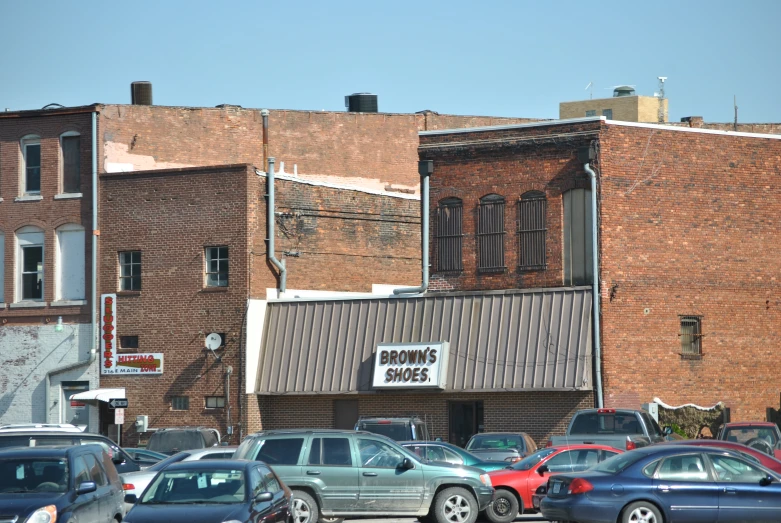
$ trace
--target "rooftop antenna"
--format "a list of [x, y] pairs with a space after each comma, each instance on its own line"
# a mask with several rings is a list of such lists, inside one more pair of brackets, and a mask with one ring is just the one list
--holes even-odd
[[667, 77], [660, 76], [658, 77], [659, 83], [659, 94], [658, 123], [664, 123], [665, 121], [664, 101], [665, 97], [664, 88], [664, 83], [667, 79]]
[[738, 121], [738, 107], [736, 101], [736, 95], [733, 95], [734, 101], [733, 99], [734, 109], [734, 122], [733, 127], [734, 131], [737, 131]]
[[590, 99], [593, 99], [593, 81], [590, 81], [589, 83], [584, 90], [589, 90], [587, 89], [591, 88], [590, 97]]

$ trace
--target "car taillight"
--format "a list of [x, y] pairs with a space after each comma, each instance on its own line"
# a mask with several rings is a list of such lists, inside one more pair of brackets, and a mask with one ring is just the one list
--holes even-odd
[[626, 448], [627, 451], [636, 449], [637, 447], [634, 441], [628, 440], [627, 439]]
[[391, 424], [392, 422], [389, 420], [380, 420], [376, 423], [380, 424], [384, 424], [383, 425], [387, 424]]
[[570, 494], [580, 494], [588, 492], [593, 490], [593, 485], [588, 481], [582, 478], [575, 478], [570, 484], [568, 492]]
[[135, 486], [132, 484], [123, 484], [123, 490], [127, 491], [130, 490], [135, 490]]
[[598, 414], [615, 414], [616, 410], [614, 409], [608, 409], [604, 408], [602, 409], [598, 409]]

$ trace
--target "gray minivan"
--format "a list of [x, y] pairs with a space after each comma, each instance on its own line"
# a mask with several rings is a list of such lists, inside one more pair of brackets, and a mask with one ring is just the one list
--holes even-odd
[[489, 476], [479, 469], [423, 460], [385, 436], [361, 431], [301, 429], [263, 431], [246, 437], [235, 453], [234, 459], [260, 460], [266, 462], [293, 492], [295, 523], [333, 522], [345, 517], [390, 516], [416, 517], [426, 523], [474, 523], [479, 513], [489, 505], [494, 491]]

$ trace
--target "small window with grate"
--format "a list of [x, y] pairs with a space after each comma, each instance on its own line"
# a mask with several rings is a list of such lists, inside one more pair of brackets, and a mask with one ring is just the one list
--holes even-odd
[[588, 110], [585, 112], [585, 116], [588, 117], [592, 117], [596, 116], [596, 110]]
[[462, 255], [462, 242], [463, 234], [462, 229], [463, 207], [462, 200], [458, 198], [447, 198], [440, 201], [437, 211], [437, 224], [435, 233], [437, 256], [437, 272], [456, 272], [463, 270]]
[[119, 351], [126, 352], [137, 352], [139, 346], [138, 335], [131, 336], [125, 335], [123, 336], [119, 336], [120, 345], [119, 346]]
[[602, 115], [608, 120], [614, 119], [613, 118], [613, 114], [612, 109], [603, 109], [602, 111]]
[[482, 197], [478, 206], [477, 238], [478, 242], [478, 271], [483, 273], [502, 272], [506, 269], [504, 255], [504, 218], [505, 198], [495, 193]]
[[546, 217], [547, 201], [544, 193], [537, 191], [530, 191], [522, 195], [518, 203], [518, 242], [519, 246], [518, 261], [518, 269], [523, 271], [534, 270], [544, 270], [546, 266]]
[[171, 400], [171, 404], [172, 410], [179, 411], [184, 411], [189, 410], [189, 396], [173, 396]]
[[696, 358], [702, 356], [702, 349], [701, 342], [703, 336], [701, 326], [701, 316], [680, 316], [680, 332], [679, 336], [681, 341], [681, 353], [682, 357], [692, 357]]

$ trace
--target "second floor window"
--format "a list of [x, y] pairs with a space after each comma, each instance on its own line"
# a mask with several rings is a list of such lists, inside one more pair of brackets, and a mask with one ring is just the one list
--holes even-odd
[[519, 259], [518, 266], [519, 270], [537, 270], [546, 268], [546, 213], [547, 201], [544, 193], [537, 191], [531, 191], [522, 195], [518, 203], [518, 215]]
[[478, 208], [477, 236], [478, 246], [478, 272], [501, 272], [505, 270], [504, 246], [504, 214], [505, 200], [501, 195], [492, 194], [481, 198]]
[[21, 143], [23, 162], [23, 192], [26, 194], [39, 194], [41, 189], [41, 149], [40, 138], [36, 136], [30, 136], [23, 138]]
[[16, 301], [42, 301], [44, 296], [44, 231], [34, 226], [27, 226], [17, 230], [16, 237], [18, 247], [17, 270], [18, 283]]
[[437, 272], [459, 271], [463, 270], [462, 257], [462, 228], [463, 206], [462, 201], [457, 198], [448, 198], [440, 201], [437, 211], [436, 239], [437, 255]]
[[228, 251], [228, 246], [221, 246], [219, 247], [205, 247], [206, 269], [206, 287], [228, 287], [229, 268]]
[[61, 136], [62, 172], [62, 193], [81, 193], [80, 166], [80, 136], [71, 134]]
[[119, 253], [120, 275], [120, 291], [141, 291], [141, 251], [126, 251]]

